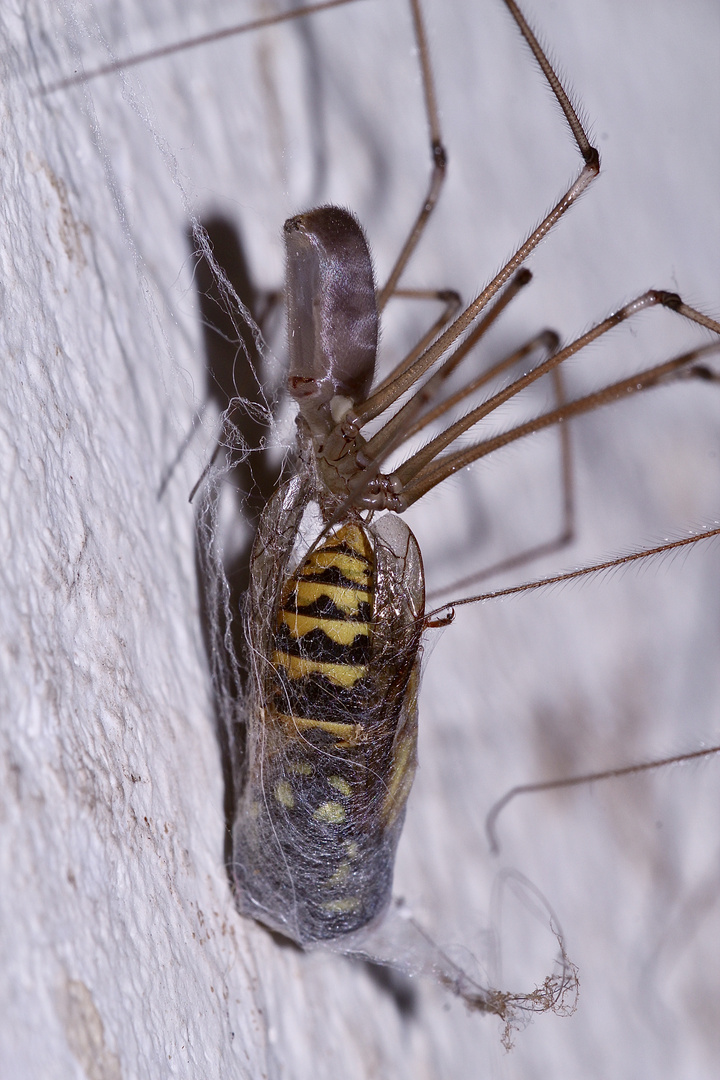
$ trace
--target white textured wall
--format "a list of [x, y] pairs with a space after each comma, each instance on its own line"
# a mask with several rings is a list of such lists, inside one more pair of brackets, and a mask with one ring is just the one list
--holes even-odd
[[[719, 962], [718, 762], [518, 803], [501, 819], [502, 857], [490, 859], [481, 827], [488, 807], [512, 784], [695, 748], [719, 734], [717, 546], [604, 580], [460, 614], [430, 655], [421, 706], [421, 766], [399, 858], [397, 887], [439, 940], [464, 944], [486, 961], [492, 887], [503, 867], [528, 875], [556, 911], [581, 977], [580, 1007], [572, 1019], [538, 1018], [506, 1058], [494, 1022], [470, 1017], [433, 985], [416, 984], [415, 1014], [405, 1018], [362, 968], [330, 955], [300, 956], [235, 914], [223, 863], [222, 777], [199, 620], [190, 491], [213, 437], [210, 423], [190, 442], [160, 499], [159, 487], [203, 402], [204, 373], [186, 242], [187, 215], [221, 209], [240, 220], [256, 280], [268, 288], [281, 283], [281, 220], [311, 202], [335, 200], [354, 208], [367, 225], [380, 271], [386, 269], [425, 186], [425, 150], [403, 0], [363, 3], [298, 29], [201, 49], [138, 71], [124, 88], [117, 77], [43, 99], [32, 94], [41, 83], [121, 53], [203, 30], [205, 14], [187, 0], [58, 5], [34, 1], [3, 5], [0, 470], [2, 496], [0, 840], [0, 1076], [4, 1078], [277, 1077], [711, 1077], [717, 1065]], [[538, 277], [495, 340], [513, 345], [543, 324], [570, 335], [650, 285], [673, 288], [718, 315], [718, 14], [714, 2], [605, 3], [540, 11], [541, 27], [593, 120], [606, 174], [530, 264]], [[541, 215], [577, 167], [562, 124], [498, 4], [467, 0], [427, 5], [451, 166], [448, 190], [408, 282], [454, 286], [472, 295]], [[580, 542], [558, 562], [571, 566], [713, 522], [719, 508], [718, 391], [704, 386], [666, 390], [586, 420], [576, 430]], [[553, 435], [537, 440], [536, 473], [520, 448], [453, 481], [413, 514], [432, 584], [550, 533], [556, 510]], [[608, 371], [659, 358], [699, 339], [670, 316], [653, 312], [572, 367], [573, 386], [597, 385]], [[501, 984], [524, 987], [544, 974], [543, 926], [508, 906], [503, 921], [508, 962]], [[225, 3], [208, 12], [217, 25], [261, 6]], [[314, 99], [307, 70], [317, 55], [321, 75]]]

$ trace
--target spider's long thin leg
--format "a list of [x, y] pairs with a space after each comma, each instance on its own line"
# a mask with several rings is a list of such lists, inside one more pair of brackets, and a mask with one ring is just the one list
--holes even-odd
[[438, 457], [457, 437], [540, 377], [621, 322], [630, 318], [643, 309], [661, 305], [711, 330], [720, 337], [720, 324], [685, 304], [676, 294], [658, 290], [650, 290], [597, 325], [584, 335], [453, 424], [399, 467], [389, 479], [399, 498], [398, 505], [404, 510], [448, 477], [472, 462], [515, 440], [678, 376], [684, 369], [689, 377], [708, 378], [707, 369], [690, 367], [695, 359], [718, 348], [717, 342], [652, 367], [534, 419], [494, 438], [481, 441], [470, 447]]
[[441, 289], [397, 289], [394, 294], [394, 298], [430, 301], [438, 300], [444, 304], [444, 310], [409, 353], [375, 388], [376, 393], [388, 386], [400, 373], [413, 364], [418, 357], [432, 342], [456, 315], [461, 306], [461, 299], [459, 294], [453, 290]]
[[447, 157], [442, 141], [438, 109], [426, 33], [419, 0], [410, 0], [412, 17], [423, 89], [432, 164], [428, 190], [416, 219], [412, 226], [387, 280], [378, 294], [378, 308], [381, 313], [389, 298], [396, 293], [397, 283], [420, 239], [438, 199], [446, 175]]
[[[572, 447], [569, 424], [563, 423], [558, 426], [560, 441], [560, 470], [562, 507], [559, 526], [555, 536], [548, 540], [543, 540], [460, 579], [454, 580], [446, 586], [426, 592], [426, 599], [434, 601], [449, 593], [457, 594], [481, 581], [512, 570], [516, 570], [533, 561], [561, 551], [574, 541], [576, 530], [576, 513]], [[557, 409], [562, 408], [566, 401], [562, 372], [555, 368], [551, 374]], [[516, 354], [509, 359], [516, 359]]]
[[520, 795], [534, 794], [591, 784], [599, 781], [635, 775], [669, 766], [718, 754], [720, 753], [720, 746], [717, 745], [648, 762], [635, 763], [586, 774], [514, 786], [492, 805], [486, 817], [485, 824], [486, 833], [491, 850], [495, 855], [500, 851], [497, 836], [497, 820], [500, 814], [510, 802]]
[[[386, 389], [372, 395], [355, 411], [360, 426], [373, 419], [414, 385], [421, 376], [439, 359], [450, 350], [458, 339], [482, 313], [488, 305], [560, 219], [587, 188], [600, 171], [599, 152], [593, 147], [573, 105], [560, 80], [519, 9], [511, 0], [504, 0], [541, 69], [562, 110], [584, 163], [580, 173], [561, 198], [478, 296], [419, 358], [396, 380], [392, 398]], [[417, 242], [413, 231], [410, 238], [413, 248]], [[400, 260], [407, 261], [404, 248]], [[426, 215], [422, 222], [423, 228], [427, 219]]]
[[42, 96], [79, 85], [83, 85], [92, 80], [201, 46], [211, 44], [224, 39], [300, 18], [350, 3], [354, 3], [358, 0], [323, 0], [302, 7], [261, 17], [251, 21], [222, 28], [202, 35], [172, 43], [111, 61], [96, 68], [81, 72], [42, 87], [38, 92]]

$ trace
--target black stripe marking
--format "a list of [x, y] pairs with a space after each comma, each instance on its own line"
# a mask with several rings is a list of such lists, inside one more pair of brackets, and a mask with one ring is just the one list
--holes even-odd
[[299, 638], [295, 637], [290, 628], [285, 623], [277, 628], [274, 636], [275, 646], [278, 650], [295, 656], [320, 662], [357, 666], [370, 662], [372, 649], [370, 638], [367, 634], [358, 634], [350, 645], [342, 645], [331, 640], [324, 632], [321, 624], [315, 629]]
[[[283, 610], [291, 614], [299, 614], [322, 619], [362, 623], [370, 623], [372, 619], [372, 604], [367, 602], [360, 602], [357, 613], [351, 615], [337, 607], [330, 596], [323, 596], [309, 605], [298, 606], [296, 593], [294, 590], [283, 603]], [[353, 584], [351, 592], [366, 592], [369, 590], [358, 590]]]
[[356, 591], [365, 592], [370, 591], [370, 585], [363, 585], [344, 576], [340, 568], [333, 566], [325, 567], [316, 571], [311, 567], [303, 566], [290, 580], [294, 582], [300, 582], [304, 581], [314, 584], [326, 584], [338, 586], [350, 591]]

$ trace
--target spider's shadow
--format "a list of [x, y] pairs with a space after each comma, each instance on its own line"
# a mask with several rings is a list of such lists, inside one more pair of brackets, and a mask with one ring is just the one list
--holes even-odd
[[[229, 627], [208, 579], [207, 555], [199, 549], [200, 533], [196, 540], [196, 557], [204, 644], [211, 671], [218, 662], [218, 647], [229, 633], [241, 673], [248, 668], [241, 613], [249, 579], [252, 544], [261, 513], [278, 484], [279, 470], [262, 450], [268, 429], [262, 418], [268, 411], [263, 391], [263, 359], [258, 350], [253, 331], [238, 311], [231, 310], [211, 267], [202, 256], [197, 256], [194, 278], [200, 307], [206, 363], [205, 399], [227, 417], [222, 441], [232, 427], [233, 441], [251, 451], [229, 461], [223, 487], [235, 493], [236, 509], [248, 525], [247, 538], [223, 567], [228, 583], [231, 620]], [[260, 292], [254, 284], [237, 227], [221, 215], [202, 221], [216, 260], [235, 292], [261, 330], [276, 308], [279, 295]], [[239, 765], [243, 758], [244, 724], [234, 718], [231, 731], [220, 702], [216, 697], [216, 726], [219, 740], [225, 789], [224, 806], [226, 822], [225, 849], [226, 865], [231, 866], [232, 846], [231, 836]], [[229, 686], [236, 694], [239, 714], [242, 685]], [[193, 253], [197, 248], [191, 229], [187, 239]]]

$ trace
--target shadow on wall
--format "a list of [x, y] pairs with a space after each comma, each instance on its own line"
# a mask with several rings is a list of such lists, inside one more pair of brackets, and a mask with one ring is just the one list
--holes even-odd
[[[267, 400], [263, 393], [263, 362], [250, 327], [238, 311], [233, 311], [210, 266], [202, 256], [196, 256], [195, 281], [201, 315], [206, 363], [205, 402], [215, 404], [221, 416], [227, 412], [217, 452], [228, 456], [228, 470], [222, 486], [235, 494], [235, 511], [248, 525], [247, 539], [222, 566], [229, 586], [230, 640], [240, 668], [218, 671], [228, 627], [225, 610], [213, 581], [208, 554], [200, 550], [201, 536], [197, 533], [196, 556], [203, 636], [209, 667], [214, 674], [216, 722], [225, 786], [224, 808], [226, 821], [225, 854], [228, 867], [231, 862], [231, 834], [237, 789], [241, 775], [245, 728], [242, 718], [243, 681], [248, 668], [241, 615], [242, 605], [249, 582], [249, 568], [252, 545], [260, 515], [278, 483], [279, 468], [262, 449], [269, 430], [262, 417], [267, 414]], [[254, 285], [237, 228], [231, 221], [219, 216], [202, 221], [216, 259], [239, 298], [261, 331], [277, 310], [282, 294], [261, 292]], [[193, 253], [198, 249], [191, 229], [186, 237]], [[231, 454], [234, 446], [248, 447], [248, 454]]]

